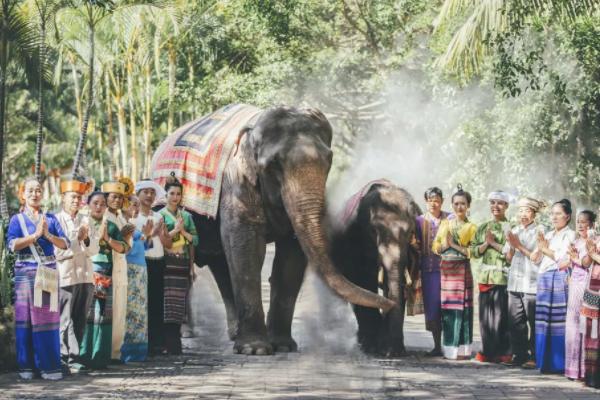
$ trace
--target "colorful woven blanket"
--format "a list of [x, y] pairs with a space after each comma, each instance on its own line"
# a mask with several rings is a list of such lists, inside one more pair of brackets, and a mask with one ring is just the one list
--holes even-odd
[[223, 173], [229, 159], [235, 148], [242, 128], [255, 122], [261, 110], [252, 106], [241, 104], [235, 104], [226, 106], [207, 116], [202, 117], [179, 128], [165, 139], [158, 148], [153, 157], [151, 167], [152, 179], [163, 187], [167, 177], [173, 172], [183, 185], [183, 205], [196, 213], [214, 218], [217, 214]]
[[359, 203], [362, 199], [368, 192], [373, 185], [378, 184], [388, 186], [393, 184], [389, 180], [383, 179], [377, 179], [369, 182], [361, 189], [347, 200], [342, 211], [340, 220], [343, 227], [346, 227], [352, 220], [355, 216], [357, 212]]

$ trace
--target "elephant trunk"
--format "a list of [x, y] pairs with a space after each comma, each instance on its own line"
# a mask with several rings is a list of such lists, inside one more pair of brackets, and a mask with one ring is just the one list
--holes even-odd
[[349, 281], [337, 271], [327, 253], [327, 243], [323, 227], [323, 220], [325, 209], [325, 178], [327, 174], [316, 168], [307, 167], [302, 169], [292, 177], [286, 176], [282, 191], [283, 202], [299, 242], [310, 264], [314, 265], [326, 282], [337, 294], [350, 303], [362, 306], [381, 309], [386, 312], [395, 306], [393, 302], [372, 292], [359, 287]]

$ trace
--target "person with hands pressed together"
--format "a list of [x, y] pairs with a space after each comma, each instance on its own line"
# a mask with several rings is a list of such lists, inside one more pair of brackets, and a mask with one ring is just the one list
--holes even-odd
[[172, 242], [171, 248], [165, 248], [164, 301], [165, 342], [166, 350], [169, 354], [177, 355], [182, 353], [181, 336], [181, 325], [186, 319], [187, 293], [194, 278], [193, 266], [194, 258], [194, 248], [198, 242], [198, 238], [193, 220], [190, 214], [181, 208], [183, 192], [183, 186], [172, 172], [165, 185], [167, 200], [167, 205], [159, 211], [164, 220]]
[[432, 245], [432, 251], [441, 257], [440, 267], [441, 281], [442, 347], [444, 357], [448, 359], [459, 359], [466, 360], [471, 357], [471, 348], [473, 339], [473, 282], [469, 258], [469, 246], [476, 232], [476, 226], [468, 220], [467, 213], [471, 203], [471, 195], [459, 185], [452, 197], [452, 205], [455, 217], [451, 219], [444, 219], [441, 223]]
[[512, 360], [505, 364], [511, 366], [521, 366], [527, 369], [535, 369], [535, 318], [538, 266], [529, 258], [536, 247], [538, 226], [535, 222], [535, 218], [538, 212], [545, 207], [545, 203], [535, 199], [526, 197], [519, 200], [518, 207], [519, 225], [511, 230], [507, 235], [507, 242], [504, 247], [503, 252], [510, 265], [507, 288], [508, 292], [508, 299], [510, 338], [513, 356]]
[[442, 191], [438, 187], [433, 187], [426, 190], [424, 196], [427, 206], [427, 212], [423, 215], [417, 217], [416, 232], [416, 247], [420, 254], [420, 270], [422, 282], [424, 307], [425, 311], [426, 329], [431, 332], [434, 340], [434, 349], [426, 355], [430, 356], [439, 356], [443, 355], [441, 345], [441, 297], [440, 256], [432, 252], [431, 246], [434, 240], [440, 225], [442, 221], [448, 218], [448, 213], [441, 209], [444, 200]]
[[584, 378], [585, 385], [595, 388], [600, 388], [600, 339], [599, 334], [600, 312], [600, 236], [596, 236], [593, 231], [588, 236], [586, 243], [586, 250], [588, 255], [592, 261], [590, 268], [589, 279], [584, 292], [580, 313], [581, 332], [584, 338], [584, 351], [582, 356], [585, 365]]
[[24, 206], [21, 212], [10, 219], [6, 239], [8, 249], [16, 254], [14, 269], [15, 301], [15, 332], [17, 361], [20, 379], [30, 380], [38, 372], [44, 380], [57, 380], [62, 378], [60, 350], [59, 324], [60, 320], [59, 307], [59, 275], [57, 269], [54, 249], [68, 249], [69, 243], [55, 215], [44, 213], [41, 208], [42, 186], [35, 178], [27, 178], [22, 186]]
[[61, 358], [67, 368], [79, 370], [84, 366], [78, 361], [89, 308], [93, 299], [93, 268], [91, 258], [99, 252], [99, 234], [89, 222], [89, 218], [79, 213], [82, 202], [82, 196], [90, 189], [90, 183], [74, 179], [62, 182], [60, 187], [62, 195], [62, 209], [56, 216], [63, 230], [70, 242], [70, 246], [66, 250], [56, 249], [58, 268], [60, 277], [61, 343]]
[[[106, 368], [110, 362], [113, 348], [113, 291], [114, 287], [113, 270], [116, 255], [122, 255], [129, 250], [129, 246], [124, 239], [117, 221], [113, 213], [109, 214], [106, 198], [109, 197], [109, 193], [95, 192], [88, 197], [88, 203], [90, 210], [91, 223], [99, 233], [100, 240], [99, 245], [100, 249], [97, 255], [92, 257], [94, 282], [94, 298], [88, 314], [88, 321], [86, 326], [81, 354], [82, 361], [89, 367], [97, 369]], [[117, 193], [124, 193], [124, 188], [118, 181], [103, 185], [103, 189]], [[112, 196], [112, 207], [120, 207], [119, 202]]]
[[152, 221], [153, 228], [149, 245], [145, 252], [145, 261], [147, 266], [148, 334], [148, 350], [150, 355], [161, 354], [164, 350], [164, 273], [165, 267], [164, 248], [171, 248], [172, 242], [161, 214], [152, 210], [152, 206], [156, 200], [165, 197], [165, 190], [152, 180], [140, 180], [135, 185], [135, 191], [140, 202], [140, 212], [133, 222], [138, 230], [142, 230], [147, 221]]
[[568, 227], [572, 214], [572, 208], [569, 200], [563, 199], [553, 204], [551, 211], [551, 217], [553, 229], [545, 235], [539, 231], [537, 235], [537, 246], [530, 258], [539, 266], [539, 272], [536, 301], [536, 366], [544, 373], [563, 373], [565, 365], [565, 322], [568, 292], [568, 285], [567, 281], [571, 262], [568, 252], [571, 245], [575, 240], [575, 232]]
[[471, 255], [475, 258], [481, 258], [481, 263], [478, 274], [479, 292], [479, 319], [482, 344], [482, 351], [476, 355], [476, 360], [482, 362], [511, 362], [508, 322], [508, 295], [507, 291], [508, 263], [503, 253], [503, 249], [506, 242], [505, 234], [510, 228], [505, 214], [512, 197], [508, 193], [501, 191], [496, 191], [487, 195], [493, 219], [484, 223], [479, 226], [471, 247]]
[[580, 328], [580, 315], [584, 292], [588, 282], [589, 268], [592, 262], [592, 258], [588, 255], [586, 243], [589, 238], [588, 233], [595, 223], [596, 216], [591, 210], [584, 210], [578, 213], [576, 221], [576, 226], [577, 238], [573, 244], [569, 246], [568, 253], [571, 263], [571, 271], [568, 288], [568, 297], [565, 332], [565, 376], [570, 379], [575, 380], [583, 380], [585, 377], [585, 366], [583, 353], [584, 349], [583, 337], [584, 329]]
[[121, 351], [121, 361], [126, 362], [146, 360], [148, 354], [147, 315], [147, 269], [144, 254], [152, 241], [153, 219], [148, 219], [140, 231], [133, 223], [140, 211], [140, 203], [138, 197], [132, 194], [129, 198], [129, 207], [122, 210], [129, 223], [122, 228], [122, 234], [126, 242], [131, 243], [131, 248], [126, 257], [127, 261], [127, 304], [125, 336]]

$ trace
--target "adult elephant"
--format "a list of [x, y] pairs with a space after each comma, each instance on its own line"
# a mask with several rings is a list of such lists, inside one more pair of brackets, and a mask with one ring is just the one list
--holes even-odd
[[[325, 208], [325, 185], [332, 160], [332, 128], [323, 114], [316, 109], [298, 109], [290, 107], [276, 107], [261, 112], [255, 122], [243, 128], [239, 136], [239, 143], [235, 152], [228, 160], [224, 170], [216, 219], [194, 214], [200, 240], [196, 252], [196, 264], [208, 264], [218, 285], [226, 307], [230, 337], [235, 340], [234, 349], [237, 353], [263, 355], [297, 350], [297, 345], [290, 333], [295, 304], [307, 264], [312, 264], [331, 288], [344, 299], [354, 304], [388, 311], [394, 304], [386, 299], [349, 282], [333, 266], [327, 252], [327, 243], [323, 227]], [[271, 288], [269, 314], [265, 323], [261, 297], [261, 270], [265, 255], [266, 243], [275, 242], [276, 251], [270, 280]]]
[[[331, 235], [331, 256], [334, 263], [350, 281], [375, 293], [382, 283], [384, 295], [396, 305], [389, 313], [383, 314], [377, 310], [355, 304], [353, 308], [358, 324], [358, 340], [361, 347], [367, 353], [381, 353], [387, 356], [397, 356], [405, 353], [403, 329], [405, 306], [405, 271], [413, 277], [418, 265], [418, 254], [411, 243], [416, 227], [416, 217], [422, 213], [411, 195], [405, 190], [384, 179], [370, 183], [354, 196], [347, 201], [343, 216], [332, 222], [333, 229]], [[383, 271], [383, 283], [378, 279], [381, 266]]]

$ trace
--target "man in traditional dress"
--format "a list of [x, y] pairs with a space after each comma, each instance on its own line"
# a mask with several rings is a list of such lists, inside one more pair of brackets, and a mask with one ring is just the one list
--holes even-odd
[[448, 213], [441, 210], [444, 199], [442, 191], [436, 187], [427, 189], [424, 195], [427, 206], [427, 212], [423, 215], [417, 217], [417, 239], [419, 243], [420, 257], [420, 268], [422, 283], [425, 314], [426, 329], [432, 333], [434, 341], [434, 349], [427, 354], [430, 356], [442, 356], [441, 339], [441, 294], [440, 257], [432, 252], [432, 244], [435, 238], [441, 222], [448, 217]]
[[507, 364], [513, 366], [522, 366], [529, 369], [535, 368], [535, 319], [537, 284], [539, 267], [529, 258], [536, 247], [538, 231], [538, 227], [535, 222], [535, 217], [538, 211], [543, 207], [544, 203], [534, 199], [525, 197], [518, 201], [520, 224], [508, 234], [506, 244], [503, 251], [507, 259], [511, 263], [508, 280], [509, 325], [511, 330], [511, 343], [513, 359]]
[[479, 293], [479, 318], [482, 343], [482, 352], [477, 354], [476, 359], [482, 362], [507, 362], [511, 360], [508, 321], [508, 303], [507, 282], [509, 265], [503, 252], [503, 248], [506, 242], [506, 234], [510, 230], [510, 226], [505, 216], [511, 197], [508, 193], [501, 191], [495, 191], [489, 194], [488, 198], [493, 219], [480, 225], [470, 248], [472, 257], [483, 258], [478, 272]]
[[88, 218], [79, 212], [82, 202], [82, 196], [89, 190], [89, 184], [78, 180], [69, 180], [61, 182], [62, 204], [62, 209], [56, 216], [65, 234], [69, 240], [70, 246], [65, 250], [55, 248], [60, 279], [60, 322], [61, 356], [63, 362], [68, 368], [78, 370], [84, 367], [79, 361], [80, 348], [86, 323], [87, 314], [93, 298], [93, 270], [91, 257], [99, 252], [99, 238]]
[[172, 241], [167, 231], [162, 215], [157, 212], [152, 211], [152, 206], [156, 200], [165, 197], [165, 192], [163, 188], [152, 180], [141, 180], [135, 184], [135, 191], [140, 202], [140, 213], [133, 221], [138, 230], [142, 230], [148, 220], [152, 220], [154, 227], [150, 246], [145, 253], [148, 280], [147, 285], [148, 297], [148, 347], [150, 355], [163, 353], [165, 347], [164, 338], [164, 273], [165, 266], [164, 255], [164, 247], [171, 248]]

